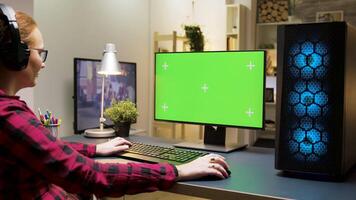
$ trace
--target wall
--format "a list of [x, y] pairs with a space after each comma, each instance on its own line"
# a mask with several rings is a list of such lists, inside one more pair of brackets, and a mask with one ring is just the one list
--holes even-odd
[[[21, 0], [2, 0], [1, 3], [11, 6], [15, 11], [18, 10], [22, 11], [32, 16], [33, 14], [33, 0], [29, 0], [25, 1]], [[30, 108], [34, 109], [34, 92], [33, 88], [25, 88], [27, 89], [23, 89], [16, 94], [21, 97], [21, 99], [25, 101]]]
[[19, 10], [24, 12], [32, 16], [33, 14], [33, 0], [25, 0], [27, 1], [19, 0], [1, 0], [0, 3], [2, 3], [11, 6], [15, 11]]
[[46, 68], [41, 71], [38, 84], [34, 91], [35, 107], [41, 107], [43, 110], [48, 109], [58, 116], [62, 118], [62, 125], [60, 131], [60, 136], [71, 135], [73, 132], [73, 70], [73, 57], [94, 58], [101, 59], [102, 53], [106, 42], [111, 42], [117, 45], [119, 60], [133, 62], [137, 62], [137, 70], [138, 108], [140, 115], [136, 127], [146, 129], [148, 125], [148, 90], [147, 77], [149, 64], [148, 60], [149, 54], [149, 1], [141, 0], [107, 0], [103, 1], [93, 0], [78, 0], [74, 1], [70, 0], [34, 0], [34, 16], [38, 23], [44, 37], [45, 43], [45, 48], [49, 50], [48, 60], [46, 62]]
[[[168, 34], [175, 30], [180, 34], [183, 35], [184, 31], [182, 27], [183, 24], [196, 24], [200, 25], [205, 36], [206, 42], [205, 51], [214, 50], [214, 51], [221, 50], [226, 50], [226, 44], [225, 38], [226, 28], [226, 12], [225, 1], [219, 0], [168, 0], [170, 1], [162, 0], [151, 1], [151, 23], [150, 27], [152, 35], [156, 30], [162, 34]], [[254, 32], [249, 30], [255, 26], [251, 19], [256, 17], [250, 9], [254, 9], [255, 0], [235, 0], [230, 3], [238, 3], [247, 7], [246, 25], [248, 24], [245, 31], [248, 33]], [[247, 40], [248, 48], [253, 48], [255, 44], [252, 44], [254, 40], [253, 34], [248, 34]], [[194, 1], [194, 10], [192, 4]]]

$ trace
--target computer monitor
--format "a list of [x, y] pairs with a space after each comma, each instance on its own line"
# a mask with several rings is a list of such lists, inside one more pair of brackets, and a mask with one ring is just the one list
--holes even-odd
[[233, 150], [244, 146], [225, 146], [225, 127], [237, 127], [255, 129], [264, 129], [264, 103], [265, 81], [265, 51], [261, 50], [252, 50], [250, 51], [227, 51], [205, 52], [181, 52], [155, 53], [155, 84], [154, 119], [164, 121], [205, 125], [204, 144], [183, 144], [183, 147], [210, 149], [224, 152]]
[[[74, 58], [74, 129], [75, 133], [81, 133], [88, 129], [95, 128], [99, 126], [101, 95], [102, 75], [97, 74], [101, 61], [97, 59], [78, 58]], [[119, 62], [121, 67], [124, 71], [124, 75], [120, 75], [118, 76], [114, 75], [106, 77], [105, 82], [104, 109], [108, 107], [113, 100], [124, 100], [128, 99], [136, 104], [137, 93], [136, 90], [136, 63], [124, 62]], [[113, 126], [112, 121], [106, 118], [105, 126]]]

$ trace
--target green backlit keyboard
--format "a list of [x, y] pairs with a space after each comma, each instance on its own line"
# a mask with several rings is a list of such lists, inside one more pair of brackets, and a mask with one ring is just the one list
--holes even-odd
[[133, 145], [126, 151], [119, 156], [125, 158], [126, 158], [153, 163], [166, 162], [173, 164], [181, 164], [189, 162], [199, 157], [206, 155], [208, 153], [191, 150], [177, 148], [171, 147], [166, 147], [135, 142], [133, 141]]

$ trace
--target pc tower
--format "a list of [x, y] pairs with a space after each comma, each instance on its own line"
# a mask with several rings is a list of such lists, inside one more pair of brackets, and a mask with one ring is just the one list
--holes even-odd
[[340, 179], [354, 165], [356, 158], [356, 50], [356, 33], [355, 28], [348, 25], [344, 22], [332, 22], [328, 23], [316, 23], [279, 26], [277, 33], [278, 51], [277, 88], [277, 118], [275, 168], [291, 174], [301, 174], [307, 178], [316, 176]]

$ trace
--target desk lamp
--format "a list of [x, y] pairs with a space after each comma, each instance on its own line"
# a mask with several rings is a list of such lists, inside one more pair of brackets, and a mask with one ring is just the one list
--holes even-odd
[[104, 90], [105, 78], [109, 75], [121, 75], [122, 71], [116, 56], [117, 50], [116, 52], [115, 44], [109, 43], [107, 43], [105, 49], [103, 53], [103, 57], [101, 63], [101, 68], [97, 73], [103, 76], [102, 81], [101, 102], [101, 114], [99, 120], [100, 125], [99, 129], [86, 129], [84, 135], [90, 137], [94, 137], [98, 138], [103, 137], [111, 137], [115, 135], [114, 133], [115, 131], [111, 128], [105, 128], [104, 130], [104, 123], [106, 119], [105, 119], [103, 115], [104, 103]]

